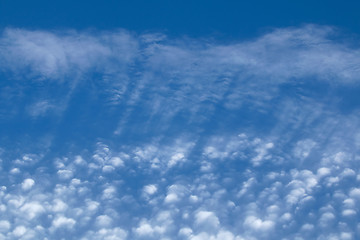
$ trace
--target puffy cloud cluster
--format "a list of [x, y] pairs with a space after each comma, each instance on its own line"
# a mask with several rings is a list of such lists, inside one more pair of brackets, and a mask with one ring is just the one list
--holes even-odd
[[[98, 143], [93, 153], [86, 156], [75, 155], [58, 158], [52, 167], [29, 178], [21, 180], [13, 179], [11, 185], [2, 187], [0, 209], [5, 217], [0, 222], [1, 235], [3, 239], [10, 238], [28, 239], [43, 237], [53, 238], [55, 236], [72, 239], [183, 239], [263, 239], [264, 237], [298, 239], [307, 237], [318, 239], [356, 239], [359, 227], [355, 220], [358, 216], [358, 203], [360, 199], [360, 190], [357, 186], [360, 180], [360, 173], [355, 160], [325, 163], [320, 158], [317, 164], [308, 165], [306, 160], [299, 168], [298, 163], [292, 162], [292, 158], [304, 159], [304, 155], [299, 156], [297, 150], [299, 144], [294, 144], [289, 157], [277, 155], [281, 152], [274, 144], [271, 157], [261, 165], [253, 164], [253, 157], [258, 155], [258, 146], [265, 146], [270, 144], [258, 138], [253, 139], [242, 133], [231, 137], [215, 136], [204, 145], [200, 154], [193, 153], [187, 156], [193, 161], [189, 165], [178, 165], [161, 171], [144, 169], [149, 164], [138, 160], [138, 147], [129, 147], [116, 151], [102, 143]], [[161, 162], [171, 159], [174, 148], [163, 146], [169, 153], [159, 152], [151, 154]], [[118, 168], [112, 172], [104, 171], [104, 164], [115, 158], [124, 159]], [[211, 161], [211, 168], [204, 169], [204, 161]], [[280, 164], [277, 159], [281, 157], [285, 159]], [[179, 173], [173, 175], [175, 169]]]

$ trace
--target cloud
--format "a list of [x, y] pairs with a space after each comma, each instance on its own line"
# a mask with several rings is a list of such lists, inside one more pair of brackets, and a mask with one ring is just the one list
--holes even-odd
[[58, 170], [57, 175], [58, 173], [59, 178], [65, 180], [67, 179], [71, 179], [73, 175], [73, 174], [71, 170]]
[[152, 227], [147, 223], [143, 222], [144, 223], [141, 223], [139, 227], [135, 229], [135, 232], [141, 236], [152, 235], [154, 231]]
[[23, 236], [26, 232], [27, 231], [26, 227], [22, 226], [18, 226], [12, 231], [14, 232], [12, 232], [15, 237], [19, 237]]
[[122, 229], [118, 227], [110, 229], [103, 228], [96, 232], [92, 232], [92, 231], [84, 238], [81, 239], [92, 239], [97, 240], [95, 239], [113, 240], [111, 239], [123, 240], [127, 239], [127, 232]]
[[25, 216], [31, 220], [32, 219], [37, 217], [41, 214], [45, 212], [45, 210], [43, 206], [38, 202], [28, 202], [30, 203], [25, 203], [22, 207], [21, 205], [20, 211], [23, 212], [24, 216]]
[[109, 216], [105, 215], [101, 215], [97, 217], [96, 220], [96, 225], [100, 227], [108, 227], [112, 225], [112, 220]]
[[204, 227], [207, 231], [211, 231], [211, 229], [215, 229], [219, 227], [220, 223], [218, 218], [217, 217], [213, 212], [207, 211], [199, 211], [195, 216], [195, 224]]
[[65, 228], [72, 229], [76, 223], [76, 221], [74, 219], [65, 217], [66, 216], [58, 216], [53, 220], [51, 228], [53, 230], [57, 230], [59, 228]]
[[25, 179], [22, 184], [22, 188], [25, 192], [26, 191], [30, 189], [34, 186], [35, 182], [33, 179], [29, 178], [27, 179]]
[[34, 103], [32, 106], [30, 106], [28, 110], [30, 115], [33, 117], [38, 117], [44, 115], [53, 108], [54, 108], [54, 105], [45, 100]]
[[121, 57], [113, 60], [120, 60], [120, 62], [125, 62], [131, 60], [131, 50], [136, 49], [136, 44], [131, 40], [131, 36], [125, 32], [120, 32], [109, 34], [104, 33], [100, 38], [95, 37], [85, 33], [77, 33], [72, 31], [59, 33], [42, 31], [30, 31], [18, 29], [13, 29], [7, 28], [2, 34], [1, 44], [6, 48], [1, 48], [3, 67], [13, 70], [25, 70], [25, 68], [30, 67], [33, 74], [40, 76], [42, 78], [49, 78], [51, 79], [62, 78], [72, 72], [85, 71], [91, 68], [101, 67], [99, 63], [105, 61], [113, 54], [120, 53]]
[[157, 189], [156, 185], [152, 184], [148, 185], [145, 186], [143, 191], [145, 191], [143, 192], [149, 195], [152, 195], [156, 193], [158, 189]]
[[[282, 84], [292, 84], [312, 78], [331, 83], [335, 81], [341, 84], [348, 84], [356, 81], [360, 70], [357, 66], [359, 51], [332, 40], [335, 30], [329, 27], [309, 25], [302, 28], [279, 29], [254, 40], [225, 45], [205, 43], [195, 39], [183, 43], [181, 39], [173, 41], [146, 35], [140, 36], [121, 30], [113, 32], [102, 32], [98, 33], [69, 31], [62, 32], [31, 31], [7, 28], [1, 35], [1, 59], [3, 71], [31, 73], [42, 79], [60, 79], [74, 82], [68, 91], [76, 86], [79, 78], [84, 78], [88, 74], [96, 72], [102, 76], [99, 80], [103, 82], [105, 92], [111, 95], [109, 101], [123, 103], [129, 106], [146, 106], [145, 113], [151, 116], [161, 116], [164, 123], [160, 128], [167, 128], [167, 121], [183, 111], [189, 113], [188, 121], [203, 121], [208, 117], [200, 113], [214, 114], [215, 104], [220, 103], [229, 109], [238, 109], [245, 105], [262, 106], [276, 97]], [[29, 107], [31, 115], [37, 116], [45, 114], [58, 99], [42, 99]], [[125, 110], [129, 118], [134, 114], [133, 109], [129, 108]], [[140, 72], [134, 69], [134, 61], [141, 65], [136, 67]], [[128, 121], [125, 117], [119, 122]], [[144, 93], [145, 88], [150, 90]]]
[[[170, 39], [162, 34], [136, 34], [121, 30], [108, 32], [44, 31], [32, 31], [10, 28], [2, 32], [0, 39], [0, 75], [8, 80], [1, 86], [0, 99], [5, 105], [1, 107], [0, 120], [9, 133], [2, 149], [0, 174], [4, 176], [0, 190], [0, 238], [47, 239], [209, 239], [216, 240], [265, 239], [355, 239], [359, 237], [357, 219], [360, 196], [358, 185], [360, 178], [358, 163], [359, 158], [358, 103], [356, 98], [359, 76], [359, 48], [338, 39], [337, 30], [331, 27], [308, 25], [300, 28], [276, 29], [255, 39], [224, 44], [196, 39]], [[20, 135], [6, 127], [19, 126]], [[40, 134], [44, 147], [37, 146]]]
[[9, 230], [11, 226], [10, 222], [5, 220], [1, 220], [0, 223], [0, 231], [3, 233], [9, 232], [7, 231]]
[[54, 203], [51, 210], [54, 212], [64, 212], [68, 207], [68, 205], [60, 199], [54, 199]]
[[272, 229], [274, 227], [275, 223], [269, 220], [266, 220], [264, 221], [254, 216], [249, 216], [245, 219], [244, 224], [245, 226], [256, 231], [260, 231], [260, 232], [264, 231], [268, 231]]
[[104, 199], [111, 199], [115, 196], [116, 192], [116, 188], [113, 186], [109, 186], [105, 188], [103, 192], [102, 197]]

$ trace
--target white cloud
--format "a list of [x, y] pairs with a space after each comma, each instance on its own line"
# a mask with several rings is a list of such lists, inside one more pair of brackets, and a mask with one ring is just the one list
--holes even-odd
[[18, 226], [12, 231], [14, 232], [12, 232], [14, 236], [18, 238], [22, 236], [26, 233], [27, 229], [25, 226]]
[[135, 229], [135, 231], [138, 235], [143, 236], [150, 236], [152, 235], [154, 231], [151, 225], [145, 221], [142, 221], [139, 226], [139, 227]]
[[169, 204], [177, 202], [181, 200], [187, 193], [188, 192], [185, 186], [178, 184], [174, 184], [168, 187], [168, 192], [164, 200], [164, 202]]
[[245, 218], [244, 224], [247, 228], [248, 227], [253, 230], [262, 232], [263, 231], [268, 231], [273, 229], [275, 225], [275, 224], [273, 221], [269, 220], [263, 220], [258, 218], [254, 216], [249, 216]]
[[219, 227], [220, 223], [218, 218], [215, 213], [208, 211], [200, 211], [195, 214], [195, 224], [208, 230], [215, 229], [216, 229]]
[[309, 223], [305, 224], [301, 227], [301, 230], [306, 231], [312, 231], [314, 229], [314, 225], [312, 224], [307, 224]]
[[34, 186], [35, 182], [33, 179], [29, 178], [28, 178], [24, 180], [22, 184], [22, 188], [24, 191], [28, 191], [29, 190]]
[[[126, 32], [119, 32], [109, 35], [104, 34], [99, 39], [87, 34], [74, 34], [70, 32], [57, 35], [58, 34], [41, 31], [30, 31], [15, 29], [8, 29], [3, 32], [1, 43], [6, 44], [7, 48], [1, 49], [2, 57], [6, 59], [7, 67], [25, 68], [28, 63], [32, 67], [34, 72], [49, 78], [57, 78], [62, 77], [71, 72], [76, 72], [76, 69], [84, 71], [92, 67], [99, 67], [99, 62], [106, 60], [112, 53], [117, 54], [121, 51], [121, 58], [116, 58], [122, 62], [130, 61], [132, 54], [136, 48], [136, 44]], [[106, 41], [110, 46], [106, 45]]]
[[157, 186], [153, 184], [151, 184], [144, 186], [144, 190], [143, 188], [144, 193], [149, 194], [147, 195], [152, 195], [156, 193], [158, 189], [157, 190]]
[[86, 210], [90, 212], [93, 212], [97, 210], [100, 204], [99, 203], [94, 201], [89, 201], [89, 199], [86, 203], [87, 205]]
[[340, 235], [341, 240], [349, 240], [353, 239], [353, 233], [349, 232], [342, 232]]
[[187, 161], [187, 156], [194, 146], [194, 141], [188, 141], [186, 138], [180, 137], [160, 147], [159, 144], [156, 140], [152, 144], [148, 144], [140, 148], [140, 147], [135, 148], [133, 152], [134, 156], [134, 160], [145, 164], [141, 165], [145, 166], [149, 165], [150, 168], [154, 170], [160, 170], [165, 172], [171, 168], [178, 166]]
[[179, 231], [178, 235], [182, 237], [187, 237], [187, 238], [191, 236], [193, 232], [191, 228], [187, 227], [183, 227], [185, 228], [181, 228]]
[[319, 178], [325, 177], [323, 176], [327, 176], [331, 174], [331, 170], [329, 168], [323, 167], [321, 169], [320, 167], [317, 171], [317, 175], [319, 176]]
[[54, 202], [51, 210], [54, 212], [64, 212], [68, 207], [68, 205], [60, 199], [54, 199]]
[[19, 168], [13, 168], [10, 170], [10, 174], [19, 174], [21, 172]]
[[221, 232], [220, 230], [216, 237], [216, 240], [222, 240], [220, 239], [227, 240], [235, 240], [235, 238], [234, 234], [228, 231], [221, 230]]
[[354, 188], [349, 192], [349, 196], [355, 199], [360, 200], [360, 188]]
[[102, 169], [102, 171], [106, 173], [110, 173], [116, 170], [115, 169], [113, 166], [105, 165]]
[[330, 222], [335, 221], [336, 218], [334, 214], [330, 212], [326, 212], [322, 214], [319, 220], [319, 224], [323, 227], [327, 227], [332, 223]]
[[33, 165], [39, 161], [42, 157], [41, 155], [33, 154], [24, 154], [21, 159], [16, 159], [14, 163], [17, 165], [22, 166], [29, 166]]
[[54, 108], [54, 106], [46, 100], [41, 100], [43, 101], [39, 101], [30, 106], [28, 109], [29, 114], [33, 117], [37, 117], [45, 115], [48, 112], [52, 109]]
[[89, 240], [87, 239], [95, 240], [99, 239], [110, 240], [123, 240], [127, 239], [127, 235], [128, 235], [126, 231], [118, 227], [114, 227], [116, 228], [109, 229], [103, 228], [105, 229], [100, 229], [100, 230], [96, 232], [90, 231], [86, 234], [86, 237], [80, 239], [85, 240]]
[[353, 199], [349, 198], [347, 200], [346, 198], [343, 202], [343, 203], [345, 207], [353, 208], [355, 205], [355, 201]]
[[76, 223], [76, 221], [74, 219], [65, 217], [66, 216], [61, 216], [57, 216], [52, 222], [52, 225], [50, 229], [51, 230], [55, 230], [59, 228], [61, 228], [72, 229]]
[[73, 172], [70, 170], [65, 169], [63, 170], [58, 170], [57, 173], [60, 179], [65, 180], [67, 180], [73, 177]]
[[182, 153], [177, 153], [173, 155], [168, 163], [168, 167], [172, 167], [178, 163], [181, 162], [185, 161], [184, 156], [184, 154]]
[[43, 206], [38, 202], [28, 202], [30, 203], [25, 203], [20, 209], [20, 211], [25, 215], [23, 216], [27, 218], [30, 220], [37, 217], [41, 214], [45, 212], [45, 210]]
[[164, 199], [165, 203], [172, 203], [176, 202], [180, 200], [177, 194], [175, 193], [168, 193], [170, 194], [166, 195], [165, 200]]
[[101, 215], [96, 218], [96, 225], [99, 227], [103, 228], [110, 227], [112, 224], [112, 220], [109, 216], [105, 215]]
[[355, 210], [351, 209], [347, 209], [342, 211], [342, 215], [346, 217], [356, 216], [357, 212]]
[[294, 153], [295, 157], [302, 159], [307, 158], [311, 152], [312, 149], [316, 146], [316, 142], [315, 142], [310, 139], [305, 139], [307, 140], [302, 140], [297, 143], [295, 149], [294, 148]]
[[5, 220], [0, 220], [0, 232], [5, 233], [7, 233], [11, 227], [11, 225], [9, 221]]
[[274, 147], [274, 144], [270, 142], [271, 143], [267, 143], [255, 149], [255, 151], [257, 154], [258, 155], [251, 159], [251, 160], [254, 165], [255, 166], [259, 166], [263, 160], [266, 160], [270, 158], [272, 156], [268, 155], [269, 148], [270, 149]]
[[111, 164], [115, 167], [123, 167], [124, 165], [124, 161], [119, 157], [113, 157], [109, 160]]
[[115, 197], [116, 192], [116, 188], [113, 186], [108, 186], [108, 187], [104, 189], [102, 196], [103, 199], [111, 199]]

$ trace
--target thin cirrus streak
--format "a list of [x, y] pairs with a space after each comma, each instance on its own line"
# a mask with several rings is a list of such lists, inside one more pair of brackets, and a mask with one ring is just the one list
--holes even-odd
[[0, 147], [2, 185], [0, 195], [0, 239], [237, 239], [355, 239], [359, 237], [357, 219], [360, 198], [358, 156], [360, 141], [358, 100], [360, 62], [359, 49], [340, 38], [332, 27], [308, 25], [300, 28], [277, 29], [255, 39], [234, 43], [223, 44], [197, 39], [173, 39], [161, 34], [136, 34], [122, 30], [103, 32], [78, 32], [70, 30], [65, 32], [35, 31], [8, 28], [0, 36], [1, 90], [0, 122], [3, 134]]

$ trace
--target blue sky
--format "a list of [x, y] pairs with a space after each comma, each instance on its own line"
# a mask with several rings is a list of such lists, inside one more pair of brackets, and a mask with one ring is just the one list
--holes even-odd
[[0, 179], [0, 239], [186, 239], [191, 240], [322, 239], [357, 240], [360, 236], [359, 212], [360, 196], [359, 148], [360, 144], [359, 116], [360, 66], [358, 3], [351, 1], [343, 5], [333, 2], [267, 2], [257, 1], [252, 3], [204, 1], [153, 2], [137, 1], [130, 3], [111, 1], [102, 4], [86, 1], [49, 3], [44, 1], [0, 1]]

